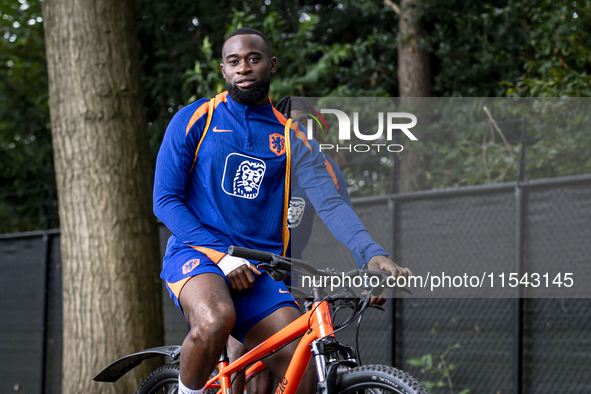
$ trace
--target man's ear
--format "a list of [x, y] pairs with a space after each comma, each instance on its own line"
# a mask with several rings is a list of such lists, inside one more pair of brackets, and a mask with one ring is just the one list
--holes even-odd
[[272, 57], [270, 61], [271, 65], [270, 71], [271, 73], [275, 73], [276, 71], [276, 62], [277, 62], [275, 57]]
[[225, 78], [224, 66], [223, 63], [220, 63], [220, 67], [222, 72], [222, 75], [225, 80], [226, 76]]

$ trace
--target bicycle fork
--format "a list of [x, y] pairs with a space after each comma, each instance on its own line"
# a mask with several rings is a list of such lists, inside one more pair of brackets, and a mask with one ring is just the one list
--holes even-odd
[[317, 388], [319, 394], [332, 394], [336, 380], [338, 368], [342, 366], [349, 368], [353, 368], [358, 366], [355, 348], [341, 344], [333, 336], [323, 337], [312, 342], [311, 347], [311, 351], [315, 361], [318, 380]]

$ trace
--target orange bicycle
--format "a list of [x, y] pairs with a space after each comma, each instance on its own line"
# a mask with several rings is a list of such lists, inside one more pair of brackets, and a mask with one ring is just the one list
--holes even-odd
[[[301, 338], [284, 377], [279, 384], [274, 394], [295, 394], [311, 356], [315, 361], [318, 381], [317, 390], [319, 394], [345, 394], [363, 392], [374, 394], [390, 393], [403, 394], [428, 394], [426, 388], [410, 375], [393, 367], [381, 365], [358, 365], [357, 349], [337, 342], [334, 334], [362, 316], [369, 303], [372, 292], [375, 288], [366, 287], [364, 295], [358, 298], [358, 288], [344, 287], [330, 293], [310, 280], [312, 302], [307, 304], [306, 312], [296, 320], [235, 361], [230, 363], [225, 350], [220, 358], [217, 370], [204, 387], [207, 394], [232, 393], [231, 375], [245, 370], [247, 382], [266, 367], [262, 359], [294, 340]], [[95, 377], [95, 381], [114, 382], [145, 359], [163, 355], [170, 356], [171, 363], [160, 367], [148, 376], [138, 390], [136, 394], [177, 393], [180, 346], [169, 346], [150, 349], [128, 356], [114, 362]], [[306, 275], [326, 277], [326, 276], [353, 277], [363, 275], [365, 279], [374, 276], [380, 278], [380, 284], [386, 280], [386, 274], [382, 271], [362, 271], [357, 269], [349, 272], [340, 272], [333, 269], [320, 270], [301, 260], [292, 259], [265, 252], [230, 246], [227, 254], [260, 262], [258, 268], [267, 272], [274, 280], [283, 280], [292, 273], [292, 266], [296, 267], [299, 276], [304, 270]], [[343, 306], [351, 306], [354, 312], [343, 323], [333, 326], [331, 306], [338, 309]]]

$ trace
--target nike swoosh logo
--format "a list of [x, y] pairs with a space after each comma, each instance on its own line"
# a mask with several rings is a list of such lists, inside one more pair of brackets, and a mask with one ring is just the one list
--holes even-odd
[[284, 291], [281, 289], [279, 289], [279, 292], [282, 293], [291, 293], [288, 291]]
[[218, 129], [216, 125], [213, 130], [215, 132], [232, 132], [233, 130]]

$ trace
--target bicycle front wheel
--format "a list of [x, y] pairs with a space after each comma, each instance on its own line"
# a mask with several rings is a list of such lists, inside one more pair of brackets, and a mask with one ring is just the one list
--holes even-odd
[[178, 391], [178, 384], [179, 368], [178, 364], [168, 364], [160, 367], [152, 372], [144, 381], [139, 388], [136, 394], [176, 394]]
[[429, 394], [425, 386], [408, 374], [402, 371], [392, 367], [383, 365], [363, 365], [338, 374], [335, 385], [335, 394], [387, 394], [391, 393], [398, 394]]

